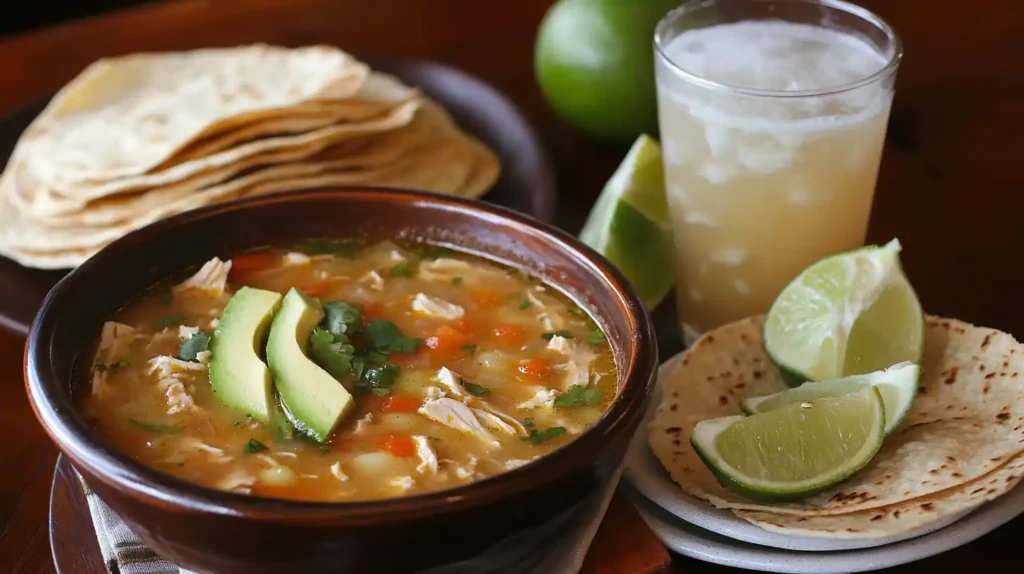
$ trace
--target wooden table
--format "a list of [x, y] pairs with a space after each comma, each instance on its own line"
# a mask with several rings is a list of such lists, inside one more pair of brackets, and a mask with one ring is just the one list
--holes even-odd
[[[904, 264], [927, 310], [1024, 335], [1024, 306], [1016, 301], [1024, 283], [1020, 253], [1024, 246], [1024, 196], [1019, 188], [1020, 139], [1024, 130], [1024, 4], [1013, 0], [992, 0], [965, 5], [951, 0], [864, 0], [904, 35], [906, 56], [900, 77], [871, 229], [872, 242], [899, 236], [905, 248]], [[0, 41], [0, 115], [61, 86], [95, 58], [136, 51], [234, 45], [258, 40], [295, 46], [324, 41], [355, 51], [431, 58], [459, 66], [491, 82], [517, 102], [540, 131], [559, 169], [560, 225], [577, 230], [589, 206], [622, 155], [623, 149], [591, 143], [557, 120], [544, 103], [533, 79], [532, 54], [535, 30], [551, 0], [497, 2], [471, 0], [180, 0], [82, 21]], [[47, 511], [55, 452], [35, 421], [23, 392], [21, 369], [22, 338], [0, 332], [0, 450], [5, 471], [0, 474], [0, 570], [33, 574], [53, 571], [47, 532]], [[1013, 542], [1024, 537], [1024, 519], [1018, 519], [982, 539], [950, 553], [892, 571], [901, 572], [958, 573], [983, 564], [1015, 564]], [[637, 556], [609, 555], [610, 542], [637, 527], [628, 505], [619, 498], [589, 560], [588, 571], [621, 574], [637, 572]], [[672, 571], [689, 573], [722, 572], [728, 570], [674, 556]], [[82, 547], [80, 541], [66, 541], [70, 548]]]

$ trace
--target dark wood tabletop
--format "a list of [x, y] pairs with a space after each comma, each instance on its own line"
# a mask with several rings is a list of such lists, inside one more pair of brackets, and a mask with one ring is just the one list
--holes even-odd
[[[880, 242], [898, 236], [904, 246], [904, 266], [928, 312], [954, 317], [1024, 336], [1024, 305], [1017, 300], [1024, 287], [1024, 266], [1019, 255], [1024, 249], [1024, 195], [1021, 191], [1020, 143], [1024, 122], [1024, 3], [1008, 0], [967, 3], [950, 0], [862, 0], [891, 23], [904, 38], [905, 51], [871, 225], [870, 240]], [[484, 2], [477, 0], [183, 0], [142, 7], [0, 40], [0, 116], [60, 87], [96, 58], [144, 50], [226, 46], [256, 41], [293, 45], [327, 42], [362, 53], [429, 58], [458, 66], [491, 82], [521, 106], [540, 133], [558, 169], [559, 225], [577, 231], [593, 199], [624, 153], [624, 148], [593, 143], [558, 120], [544, 103], [533, 77], [532, 55], [536, 29], [551, 0]], [[0, 476], [0, 571], [32, 573], [53, 572], [48, 532], [48, 507], [56, 453], [33, 417], [22, 385], [21, 358], [24, 341], [18, 336], [0, 332], [0, 446], [4, 471]], [[1018, 519], [975, 542], [941, 556], [891, 570], [903, 573], [959, 573], [984, 564], [1016, 564], [1014, 542], [1024, 538], [1024, 519]], [[623, 499], [616, 499], [588, 561], [588, 573], [635, 574], [657, 562], [657, 550], [618, 554], [612, 541], [644, 527]], [[725, 572], [729, 570], [674, 556], [671, 570], [689, 573]], [[85, 538], [61, 542], [70, 551], [87, 546]]]

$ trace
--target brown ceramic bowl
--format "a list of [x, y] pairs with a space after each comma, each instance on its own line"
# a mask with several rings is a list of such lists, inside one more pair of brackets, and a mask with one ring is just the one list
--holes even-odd
[[[70, 273], [48, 294], [30, 332], [25, 367], [28, 394], [39, 421], [95, 492], [154, 550], [185, 568], [218, 574], [280, 572], [407, 572], [443, 567], [438, 572], [487, 572], [523, 562], [556, 536], [579, 503], [602, 486], [620, 463], [631, 434], [635, 432], [654, 382], [658, 359], [653, 330], [643, 307], [622, 276], [606, 260], [567, 234], [516, 213], [489, 204], [423, 193], [361, 188], [304, 191], [243, 200], [194, 211], [164, 220], [122, 238]], [[423, 239], [531, 271], [587, 307], [607, 332], [620, 373], [618, 398], [599, 422], [566, 447], [521, 468], [449, 491], [360, 503], [305, 503], [244, 496], [201, 487], [155, 471], [108, 447], [76, 411], [73, 395], [86, 382], [86, 366], [103, 322], [147, 288], [170, 275], [180, 275], [212, 257], [317, 236]]]

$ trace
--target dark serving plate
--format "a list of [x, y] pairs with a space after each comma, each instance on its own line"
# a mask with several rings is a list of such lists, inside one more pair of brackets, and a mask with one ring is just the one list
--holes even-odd
[[[502, 169], [500, 181], [483, 199], [487, 201], [525, 213], [545, 222], [553, 222], [556, 197], [553, 168], [535, 132], [515, 105], [495, 88], [475, 76], [443, 64], [422, 60], [359, 56], [377, 70], [395, 75], [406, 83], [420, 87], [425, 93], [442, 104], [454, 117], [459, 126], [485, 143], [501, 157]], [[32, 320], [46, 294], [66, 272], [29, 269], [0, 256], [0, 327], [27, 335]], [[29, 104], [4, 118], [0, 118], [0, 165], [5, 165], [21, 133], [45, 107], [52, 95]]]

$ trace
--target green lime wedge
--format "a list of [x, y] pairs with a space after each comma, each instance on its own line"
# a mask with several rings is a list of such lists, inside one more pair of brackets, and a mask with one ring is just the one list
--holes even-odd
[[609, 259], [629, 280], [648, 309], [654, 309], [668, 293], [674, 282], [672, 267], [673, 244], [668, 219], [661, 149], [657, 141], [643, 134], [637, 139], [619, 167], [606, 184], [590, 213], [580, 235], [580, 239]]
[[899, 259], [900, 243], [895, 239], [883, 246], [869, 246], [827, 257], [813, 264], [787, 285], [774, 302], [765, 321], [764, 344], [766, 352], [779, 369], [787, 383], [794, 386], [808, 380], [824, 381], [851, 375], [874, 372], [904, 361], [919, 363], [923, 353], [925, 320], [923, 311], [914, 291], [902, 270]]
[[823, 398], [840, 396], [858, 392], [869, 386], [877, 387], [882, 397], [886, 413], [885, 434], [888, 435], [902, 423], [911, 408], [918, 389], [920, 368], [911, 362], [903, 362], [882, 371], [819, 382], [808, 382], [798, 387], [770, 395], [745, 399], [740, 404], [743, 411], [749, 414], [756, 414], [773, 410], [790, 404], [809, 402]]
[[865, 466], [880, 448], [884, 440], [885, 412], [883, 400], [877, 387], [872, 386], [852, 394], [786, 405], [777, 409], [746, 417], [736, 416], [700, 421], [696, 425], [690, 441], [697, 453], [723, 486], [750, 498], [775, 501], [796, 499], [830, 487], [844, 480]]

